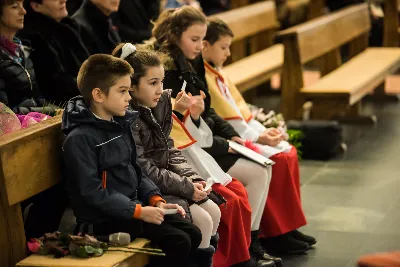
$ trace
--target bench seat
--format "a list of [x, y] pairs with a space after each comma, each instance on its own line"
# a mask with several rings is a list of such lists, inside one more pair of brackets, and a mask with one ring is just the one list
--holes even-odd
[[342, 95], [349, 97], [349, 104], [352, 105], [356, 103], [366, 95], [370, 93], [380, 84], [384, 81], [386, 76], [396, 70], [400, 65], [400, 48], [369, 48], [358, 55], [335, 70], [325, 76], [313, 85], [302, 88], [300, 91], [306, 97], [329, 97]]
[[281, 71], [283, 64], [284, 52], [284, 48], [282, 44], [278, 44], [240, 60], [225, 67], [224, 66], [224, 71], [230, 79], [237, 87], [242, 93], [248, 90], [269, 80], [273, 74]]
[[[46, 256], [36, 255], [32, 255], [17, 263], [16, 267], [95, 267], [111, 267], [115, 266], [122, 267], [142, 267], [148, 263], [148, 256], [144, 254], [140, 253], [129, 253], [116, 251], [114, 252], [109, 251], [105, 253], [99, 257], [95, 257], [87, 259], [83, 259], [75, 258], [70, 256], [64, 258], [56, 259], [51, 255]], [[138, 238], [133, 241], [128, 247], [140, 247], [140, 248], [148, 246], [150, 242], [149, 240], [145, 239]]]

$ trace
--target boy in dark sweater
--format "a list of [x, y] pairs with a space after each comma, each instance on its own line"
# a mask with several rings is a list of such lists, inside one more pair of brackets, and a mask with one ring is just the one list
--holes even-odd
[[[132, 122], [137, 118], [137, 113], [128, 110], [130, 100], [131, 76], [133, 69], [126, 61], [107, 55], [98, 54], [92, 56], [83, 63], [78, 75], [78, 87], [82, 95], [69, 100], [63, 115], [62, 129], [66, 137], [63, 146], [63, 169], [66, 181], [66, 186], [77, 221], [76, 233], [86, 233], [98, 236], [103, 236], [118, 232], [126, 232], [130, 234], [132, 239], [139, 237], [147, 238], [157, 244], [166, 253], [166, 257], [154, 259], [154, 266], [187, 266], [189, 257], [199, 246], [201, 239], [201, 234], [199, 229], [184, 218], [184, 210], [177, 204], [166, 204], [155, 184], [143, 175], [136, 162], [137, 158], [135, 143], [132, 137], [131, 128]], [[165, 215], [165, 209], [176, 209], [178, 214], [170, 215]]]

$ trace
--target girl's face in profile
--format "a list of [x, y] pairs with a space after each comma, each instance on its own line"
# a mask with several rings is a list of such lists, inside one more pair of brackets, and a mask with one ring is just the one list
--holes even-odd
[[140, 104], [150, 108], [156, 107], [163, 91], [164, 68], [161, 64], [160, 66], [156, 66], [147, 68], [146, 75], [140, 78], [138, 86], [133, 86], [132, 91], [133, 96]]
[[187, 59], [192, 60], [194, 59], [202, 52], [203, 46], [202, 42], [206, 34], [207, 30], [207, 25], [205, 24], [196, 23], [196, 24], [191, 25], [187, 30], [182, 33], [179, 43], [177, 44], [179, 48], [180, 48]]

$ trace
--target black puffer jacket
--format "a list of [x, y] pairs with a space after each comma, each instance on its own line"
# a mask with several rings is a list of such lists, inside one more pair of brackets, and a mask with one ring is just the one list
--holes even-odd
[[167, 69], [164, 82], [164, 88], [168, 88], [172, 89], [172, 97], [175, 97], [180, 92], [184, 79], [187, 83], [186, 92], [195, 95], [200, 95], [200, 91], [202, 91], [206, 94], [205, 105], [205, 110], [202, 116], [203, 120], [207, 123], [213, 134], [213, 145], [209, 148], [205, 148], [203, 149], [213, 156], [221, 167], [225, 172], [238, 161], [239, 156], [228, 153], [229, 145], [227, 140], [239, 135], [229, 123], [219, 116], [216, 113], [210, 106], [211, 100], [205, 78], [205, 72], [203, 60], [201, 56], [196, 59], [192, 62], [187, 61], [181, 51], [170, 54], [173, 56], [173, 64], [167, 64]]
[[[132, 135], [130, 127], [139, 114], [128, 111], [124, 117], [114, 117], [115, 121], [108, 121], [97, 119], [84, 103], [83, 98], [79, 96], [70, 100], [63, 114], [62, 130], [66, 137], [62, 148], [63, 172], [66, 182], [66, 186], [71, 202], [78, 223], [94, 224], [118, 220], [132, 220], [136, 205], [141, 204], [148, 205], [151, 197], [161, 194], [157, 186], [142, 173], [137, 161], [136, 147]], [[104, 186], [104, 175], [107, 179]]]
[[0, 48], [0, 101], [13, 109], [20, 105], [25, 100], [33, 98], [34, 106], [40, 105], [39, 96], [39, 91], [37, 87], [36, 79], [32, 61], [22, 53], [22, 62], [18, 63]]
[[179, 150], [174, 147], [174, 141], [169, 137], [172, 127], [172, 108], [170, 95], [170, 91], [164, 91], [156, 107], [151, 109], [140, 106], [133, 102], [132, 107], [139, 111], [139, 117], [132, 126], [133, 135], [137, 146], [138, 162], [143, 172], [159, 187], [165, 198], [168, 202], [179, 204], [185, 208], [188, 213], [188, 205], [191, 201], [194, 191], [193, 181], [203, 181], [203, 179], [193, 170]]

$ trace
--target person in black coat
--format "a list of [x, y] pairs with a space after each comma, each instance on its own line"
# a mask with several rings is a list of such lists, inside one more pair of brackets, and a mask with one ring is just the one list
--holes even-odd
[[[77, 74], [82, 63], [89, 57], [89, 53], [82, 41], [79, 34], [79, 26], [68, 15], [65, 4], [66, 0], [60, 0], [56, 2], [48, 0], [27, 0], [26, 5], [28, 12], [25, 21], [26, 26], [18, 35], [31, 41], [33, 49], [32, 58], [37, 76], [38, 81], [41, 86], [42, 94], [55, 105], [61, 106], [66, 103], [69, 99], [79, 94], [76, 82]], [[53, 5], [57, 3], [56, 9]]]
[[149, 14], [141, 0], [121, 0], [119, 11], [115, 15], [115, 24], [117, 27], [122, 40], [125, 41], [135, 43], [140, 43], [151, 38], [151, 30], [152, 26], [151, 23], [152, 17], [151, 19], [152, 14]]
[[40, 105], [38, 98], [40, 94], [37, 85], [32, 62], [29, 57], [30, 49], [22, 45], [22, 41], [15, 37], [16, 33], [24, 27], [24, 17], [26, 13], [22, 1], [15, 3], [8, 3], [2, 0], [0, 4], [1, 6], [0, 17], [1, 21], [0, 25], [0, 101], [12, 109], [25, 106], [28, 101], [32, 107]]
[[[121, 39], [117, 30], [112, 21], [111, 14], [117, 12], [119, 7], [120, 1], [118, 0], [85, 0], [81, 7], [76, 12], [72, 17], [81, 27], [81, 36], [85, 45], [91, 54], [97, 54], [99, 53], [110, 54], [113, 50], [121, 41]], [[136, 16], [136, 14], [131, 14], [132, 16]]]
[[[0, 39], [0, 101], [13, 109], [15, 113], [20, 113], [22, 108], [29, 110], [32, 108], [42, 109], [43, 99], [39, 99], [40, 93], [36, 83], [35, 74], [32, 63], [29, 58], [29, 50], [24, 47], [19, 39], [15, 38], [15, 34], [24, 27], [24, 17], [26, 13], [22, 1], [8, 2], [4, 0], [0, 0], [0, 30], [1, 34]], [[21, 203], [21, 210], [24, 211], [29, 206], [27, 210], [24, 222], [25, 236], [28, 241], [31, 238], [38, 238], [48, 232], [53, 232], [57, 230], [66, 206], [68, 205], [68, 201], [64, 194], [62, 186], [57, 185], [26, 200]], [[25, 177], [29, 179], [32, 177]]]

